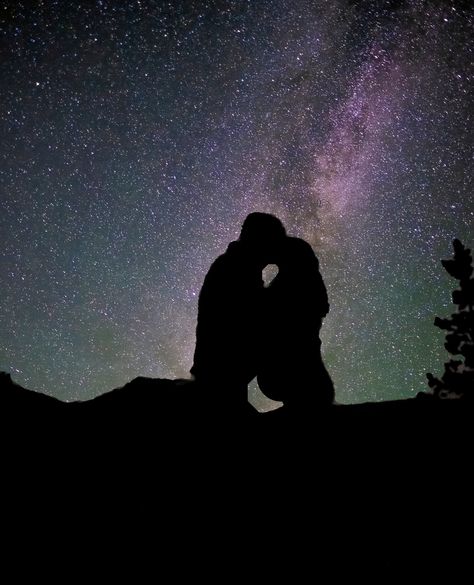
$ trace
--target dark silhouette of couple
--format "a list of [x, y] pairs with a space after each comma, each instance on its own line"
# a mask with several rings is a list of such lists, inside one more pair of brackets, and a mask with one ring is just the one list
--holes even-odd
[[[287, 236], [284, 226], [275, 216], [263, 213], [251, 213], [244, 221], [239, 239], [230, 243], [225, 253], [216, 259], [210, 268], [200, 292], [194, 361], [191, 372], [197, 383], [202, 384], [215, 405], [236, 409], [248, 408], [247, 389], [249, 382], [256, 377], [261, 390], [267, 397], [284, 403], [286, 408], [301, 409], [330, 405], [334, 399], [334, 388], [330, 377], [322, 361], [319, 333], [323, 319], [329, 309], [327, 292], [319, 270], [319, 262], [310, 245], [302, 239]], [[269, 264], [276, 264], [279, 272], [268, 287], [264, 286], [262, 271]]]

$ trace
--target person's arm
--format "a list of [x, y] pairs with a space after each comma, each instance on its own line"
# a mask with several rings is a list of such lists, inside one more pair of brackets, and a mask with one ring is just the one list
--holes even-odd
[[312, 250], [313, 254], [313, 258], [314, 268], [312, 271], [313, 283], [316, 298], [315, 301], [319, 309], [319, 313], [322, 319], [328, 314], [330, 306], [326, 287], [320, 271], [319, 261], [317, 257]]

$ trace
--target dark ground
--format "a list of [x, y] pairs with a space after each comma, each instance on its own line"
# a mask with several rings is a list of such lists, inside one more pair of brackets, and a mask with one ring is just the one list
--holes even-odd
[[[464, 401], [437, 401], [428, 398], [332, 407], [320, 412], [289, 413], [283, 409], [264, 414], [248, 411], [232, 412], [224, 406], [206, 405], [193, 385], [167, 380], [137, 379], [123, 387], [84, 403], [67, 403], [20, 388], [3, 374], [1, 419], [5, 525], [11, 542], [42, 541], [46, 528], [53, 529], [56, 546], [62, 547], [82, 534], [84, 551], [99, 537], [100, 547], [113, 544], [114, 556], [126, 544], [126, 560], [137, 545], [145, 559], [135, 569], [158, 557], [164, 566], [154, 564], [155, 574], [163, 578], [171, 563], [176, 580], [189, 571], [193, 579], [215, 576], [221, 581], [244, 578], [287, 579], [294, 583], [310, 579], [329, 583], [339, 578], [374, 578], [379, 582], [436, 576], [455, 584], [467, 570], [472, 573], [472, 404]], [[115, 569], [125, 559], [113, 559]]]

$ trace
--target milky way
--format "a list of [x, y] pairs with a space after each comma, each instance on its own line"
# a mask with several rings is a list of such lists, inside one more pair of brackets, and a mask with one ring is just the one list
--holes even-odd
[[[468, 2], [274, 1], [152, 2], [138, 1], [56, 2], [0, 2], [1, 81], [1, 238], [0, 367], [25, 386], [66, 399], [85, 399], [120, 385], [138, 375], [161, 377], [188, 376], [192, 358], [199, 289], [210, 263], [237, 236], [245, 215], [254, 210], [273, 212], [283, 220], [290, 234], [307, 238], [318, 255], [332, 306], [322, 331], [324, 357], [341, 403], [406, 397], [426, 388], [425, 371], [439, 374], [446, 359], [442, 333], [433, 326], [434, 317], [451, 313], [450, 291], [453, 286], [438, 260], [450, 256], [453, 237], [473, 246], [474, 200], [472, 189], [473, 30], [474, 12]], [[261, 408], [269, 407], [253, 388], [251, 400]]]

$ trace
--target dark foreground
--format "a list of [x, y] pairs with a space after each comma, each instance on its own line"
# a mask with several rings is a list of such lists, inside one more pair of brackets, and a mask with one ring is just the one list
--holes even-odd
[[163, 578], [171, 563], [176, 581], [190, 571], [193, 579], [214, 575], [224, 582], [232, 579], [271, 578], [272, 572], [295, 583], [311, 579], [329, 583], [338, 578], [373, 577], [379, 582], [437, 576], [455, 584], [463, 571], [473, 572], [472, 403], [423, 399], [334, 407], [318, 412], [289, 413], [283, 409], [262, 415], [247, 409], [237, 413], [214, 401], [206, 405], [192, 385], [166, 380], [139, 379], [89, 402], [67, 404], [20, 388], [3, 374], [1, 392], [2, 465], [4, 514], [12, 513], [12, 538], [39, 540], [48, 526], [63, 545], [85, 532], [86, 549], [101, 533], [102, 545], [116, 542], [114, 567], [124, 561], [118, 552], [126, 542], [125, 559], [136, 545], [154, 560], [155, 576]]

